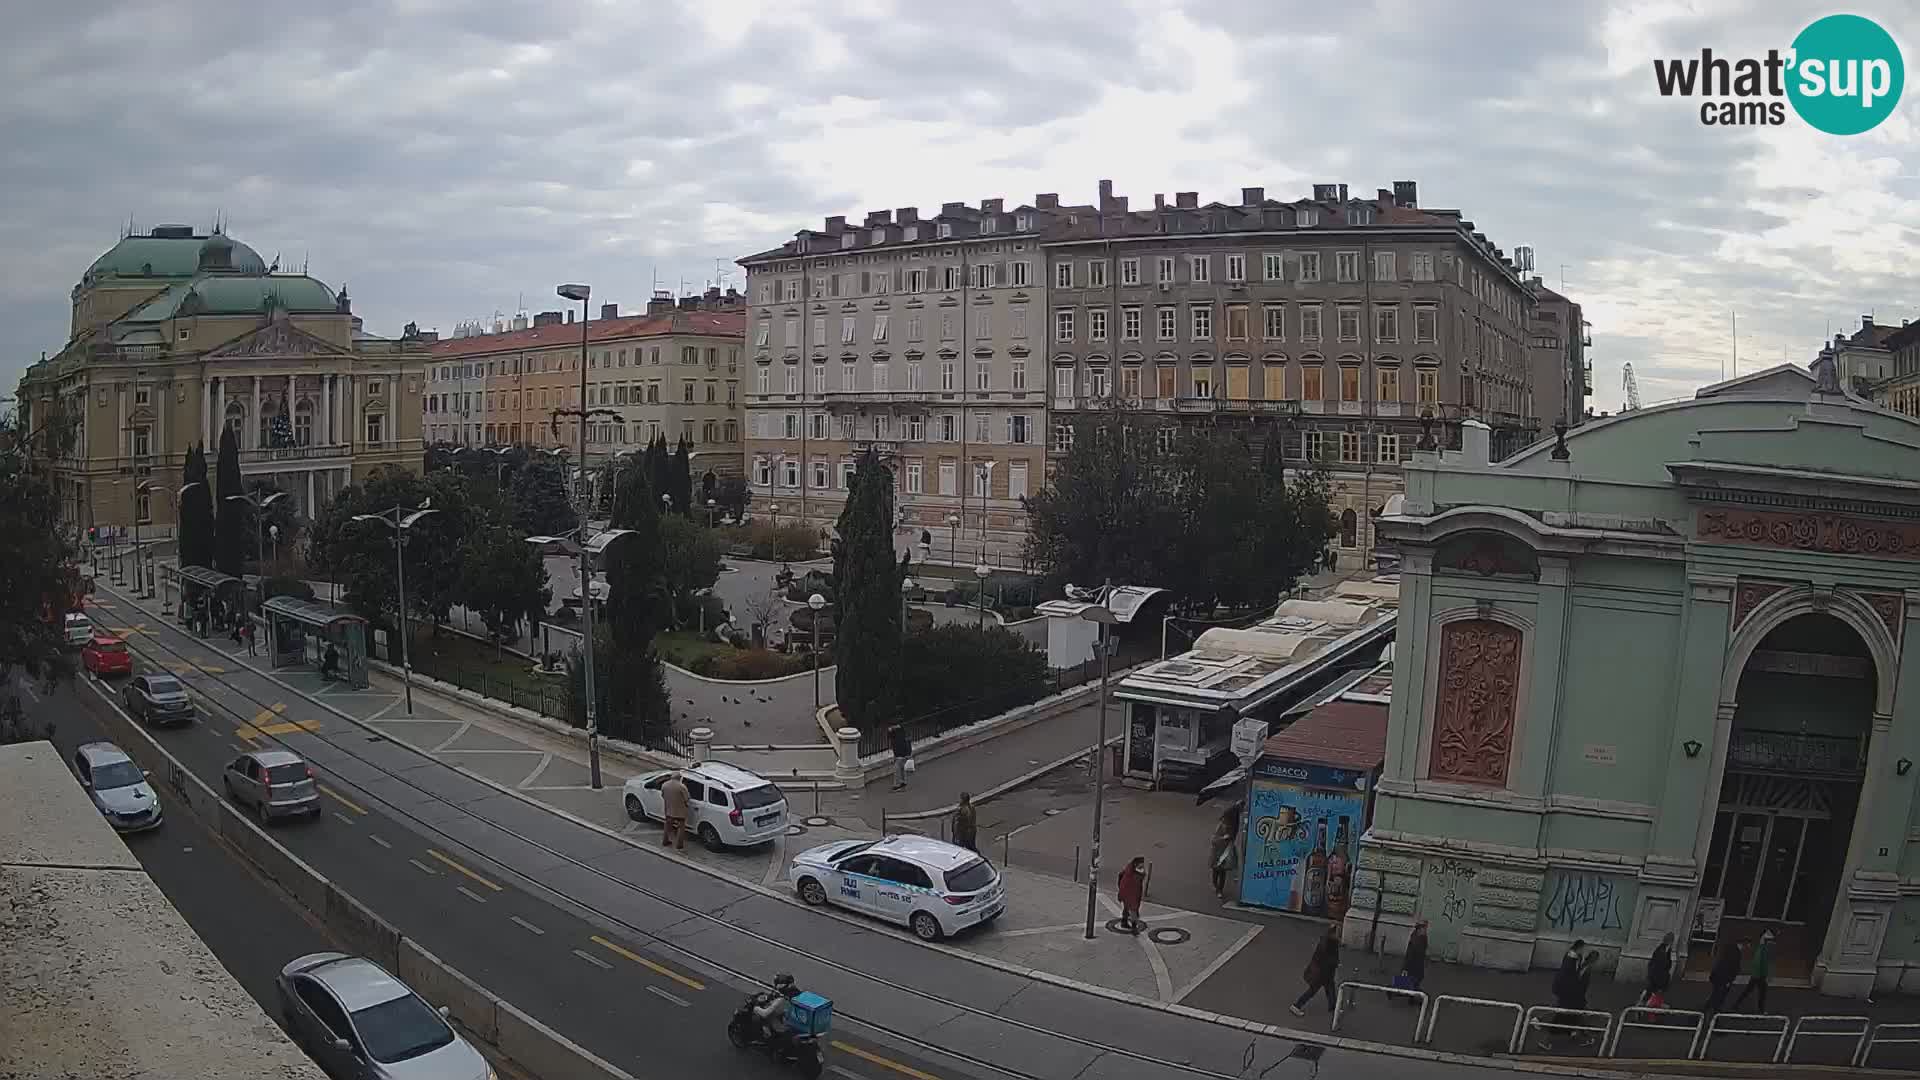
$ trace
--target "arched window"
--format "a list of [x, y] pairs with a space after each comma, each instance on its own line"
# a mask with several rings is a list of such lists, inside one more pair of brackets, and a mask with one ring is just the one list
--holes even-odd
[[1342, 511], [1340, 519], [1340, 546], [1350, 548], [1356, 546], [1357, 540], [1357, 518], [1354, 510], [1349, 508]]
[[311, 400], [302, 398], [295, 406], [294, 421], [294, 431], [296, 444], [303, 447], [312, 445], [314, 428], [314, 407]]
[[276, 403], [271, 399], [263, 400], [258, 423], [257, 440], [254, 444], [259, 447], [267, 447], [272, 445], [272, 421], [277, 412]]
[[243, 404], [237, 401], [230, 401], [225, 409], [224, 428], [233, 431], [237, 440], [244, 431], [245, 411]]

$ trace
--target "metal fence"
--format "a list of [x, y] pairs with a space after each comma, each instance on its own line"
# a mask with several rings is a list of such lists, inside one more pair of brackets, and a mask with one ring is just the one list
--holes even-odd
[[[416, 659], [414, 670], [423, 675], [449, 683], [476, 694], [556, 720], [576, 728], [580, 726], [570, 680], [557, 677], [551, 685], [534, 685], [496, 673], [455, 664], [440, 663], [429, 653]], [[635, 737], [632, 733], [607, 731], [609, 735], [653, 749], [691, 758], [691, 748], [672, 731], [649, 731]], [[611, 686], [606, 679], [597, 679], [601, 701], [607, 701]], [[606, 720], [602, 713], [602, 725], [605, 730]]]
[[[911, 741], [916, 745], [957, 728], [986, 719], [1098, 679], [1099, 664], [1097, 659], [1074, 667], [1050, 671], [1044, 680], [1035, 685], [997, 694], [986, 695], [952, 705], [902, 722]], [[862, 757], [887, 751], [889, 747], [889, 728], [882, 727], [862, 732], [857, 750]]]

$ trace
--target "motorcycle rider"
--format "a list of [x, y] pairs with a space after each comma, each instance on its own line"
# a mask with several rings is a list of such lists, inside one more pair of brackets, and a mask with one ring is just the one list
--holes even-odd
[[785, 1023], [788, 1001], [800, 992], [794, 977], [787, 973], [779, 973], [772, 979], [772, 991], [762, 996], [761, 1002], [754, 1007], [754, 1016], [760, 1026], [762, 1038], [769, 1043], [786, 1039], [786, 1028]]

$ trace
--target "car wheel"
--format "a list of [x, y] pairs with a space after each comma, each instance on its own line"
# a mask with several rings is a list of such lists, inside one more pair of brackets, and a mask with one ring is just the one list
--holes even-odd
[[808, 877], [799, 882], [798, 893], [803, 902], [811, 906], [821, 906], [827, 902], [827, 895], [823, 886], [815, 879]]
[[710, 851], [717, 852], [723, 851], [725, 847], [716, 829], [709, 823], [701, 823], [698, 832], [699, 839]]
[[624, 801], [626, 815], [633, 821], [641, 821], [647, 819], [644, 810], [638, 797], [633, 795], [627, 795]]
[[910, 921], [910, 927], [915, 936], [923, 941], [930, 942], [938, 941], [943, 936], [942, 931], [937, 919], [928, 912], [915, 912]]

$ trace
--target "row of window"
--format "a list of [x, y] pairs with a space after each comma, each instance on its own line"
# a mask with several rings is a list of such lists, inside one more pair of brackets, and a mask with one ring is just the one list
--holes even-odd
[[[1363, 398], [1363, 372], [1358, 364], [1340, 364], [1336, 380], [1327, 380], [1324, 363], [1301, 362], [1298, 393], [1289, 393], [1285, 361], [1262, 363], [1257, 382], [1251, 364], [1227, 365], [1224, 383], [1209, 364], [1191, 367], [1185, 395], [1178, 384], [1178, 369], [1171, 365], [1156, 366], [1152, 382], [1147, 382], [1140, 365], [1122, 365], [1117, 388], [1104, 364], [1088, 366], [1083, 379], [1077, 368], [1065, 365], [1054, 369], [1054, 396], [1060, 399], [1087, 398], [1100, 401], [1115, 396], [1136, 400], [1150, 396], [1165, 400], [1184, 398], [1205, 399], [1284, 401], [1290, 400], [1360, 402]], [[1378, 367], [1371, 382], [1375, 402], [1402, 402], [1402, 379], [1399, 367]], [[1438, 370], [1421, 367], [1414, 372], [1415, 404], [1438, 403]], [[1337, 399], [1329, 395], [1337, 389]]]
[[[425, 397], [425, 411], [429, 414], [456, 412], [467, 414], [477, 409], [484, 411], [559, 408], [577, 407], [578, 389], [540, 389], [524, 391], [480, 391], [446, 394], [430, 394]], [[600, 384], [588, 387], [589, 403], [600, 405], [661, 404], [661, 382]], [[681, 383], [681, 403], [720, 403], [720, 385], [718, 380], [707, 380], [702, 383], [689, 379]], [[725, 403], [734, 405], [738, 398], [738, 382], [728, 381], [725, 387]]]
[[[971, 431], [967, 431], [957, 413], [913, 414], [901, 417], [896, 425], [894, 417], [883, 413], [868, 417], [841, 415], [834, 417], [818, 412], [806, 414], [806, 438], [821, 440], [831, 438], [846, 440], [961, 442], [963, 432], [967, 432], [967, 441], [986, 445], [997, 441], [1020, 446], [1034, 441], [1035, 420], [1021, 412], [999, 416], [987, 410], [973, 410]], [[802, 439], [801, 414], [793, 412], [760, 412], [748, 414], [748, 435], [755, 439]]]
[[[587, 426], [588, 445], [648, 445], [662, 434], [663, 425], [659, 422], [625, 424], [611, 421], [596, 421]], [[704, 444], [724, 443], [731, 444], [738, 442], [738, 426], [735, 420], [718, 421], [709, 419], [699, 422], [697, 428], [694, 421], [682, 420], [676, 441], [682, 438]]]
[[[1325, 341], [1323, 304], [1297, 304], [1291, 328], [1286, 303], [1265, 303], [1258, 308], [1259, 330], [1255, 335], [1255, 306], [1248, 304], [1229, 304], [1224, 306], [1224, 326], [1216, 326], [1216, 308], [1212, 303], [1186, 304], [1188, 341], [1209, 342], [1219, 339], [1231, 342], [1287, 342], [1290, 328], [1300, 342]], [[1090, 344], [1111, 341], [1110, 311], [1102, 306], [1083, 309], [1064, 307], [1054, 310], [1054, 343], [1071, 345], [1083, 339]], [[1403, 341], [1402, 305], [1395, 303], [1373, 304], [1372, 343], [1397, 345]], [[1334, 341], [1356, 343], [1362, 341], [1363, 304], [1335, 304]], [[1437, 344], [1438, 306], [1429, 304], [1414, 304], [1411, 343]], [[1159, 305], [1154, 308], [1156, 342], [1179, 341], [1180, 305]], [[1135, 343], [1144, 339], [1144, 307], [1126, 304], [1120, 308], [1119, 341]]]
[[[1338, 431], [1308, 429], [1302, 433], [1300, 456], [1305, 460], [1352, 464], [1377, 463], [1393, 464], [1404, 460], [1402, 454], [1413, 447], [1398, 433], [1371, 433], [1350, 430]], [[1056, 420], [1052, 428], [1051, 449], [1063, 453], [1072, 450], [1076, 430], [1070, 420]], [[1173, 449], [1179, 430], [1178, 425], [1169, 424], [1156, 429], [1156, 445], [1163, 453]]]
[[[1005, 462], [974, 462], [970, 471], [970, 493], [972, 497], [1018, 499], [1029, 494], [1030, 465], [1024, 461]], [[934, 463], [932, 474], [937, 486], [928, 488], [928, 464], [924, 459], [910, 458], [900, 462], [894, 473], [895, 492], [908, 495], [933, 494], [945, 496], [957, 496], [960, 464], [956, 459], [943, 458]], [[777, 478], [779, 488], [798, 490], [801, 481], [802, 462], [783, 456], [756, 456], [752, 476], [755, 486], [772, 489]], [[809, 489], [848, 491], [851, 487], [856, 464], [851, 458], [841, 458], [835, 470], [827, 459], [815, 457], [810, 466]], [[996, 490], [995, 473], [1004, 476], [1004, 490]]]
[[[517, 356], [491, 361], [480, 361], [436, 365], [428, 368], [429, 381], [449, 381], [570, 370], [577, 370], [574, 356], [556, 353], [529, 357]], [[589, 368], [621, 368], [642, 366], [644, 356], [647, 365], [661, 365], [663, 355], [662, 346], [596, 349], [588, 352]], [[683, 366], [699, 366], [703, 361], [707, 370], [717, 370], [721, 354], [720, 347], [681, 346], [679, 360]], [[729, 372], [737, 371], [740, 351], [737, 347], [725, 348], [726, 367]]]
[[[866, 364], [867, 383], [861, 385], [862, 363], [843, 362], [831, 387], [826, 363], [812, 363], [807, 392], [820, 397], [832, 392], [909, 394], [928, 391], [923, 363], [914, 360], [904, 364], [904, 382], [896, 385], [891, 362], [875, 361]], [[1175, 366], [1159, 364], [1151, 386], [1155, 393], [1143, 395], [1142, 364], [1122, 364], [1120, 396], [1130, 398], [1152, 396], [1168, 399], [1180, 396], [1213, 397], [1218, 378], [1209, 362], [1191, 364], [1192, 395], [1177, 394]], [[1299, 395], [1271, 392], [1265, 396], [1276, 401], [1296, 397], [1312, 400], [1323, 400], [1324, 357], [1301, 357], [1303, 388]], [[1251, 363], [1226, 364], [1227, 397], [1246, 400]], [[940, 361], [936, 366], [935, 392], [958, 392], [960, 368], [956, 361]], [[1087, 397], [1105, 398], [1111, 394], [1107, 365], [1089, 365]], [[1270, 389], [1285, 386], [1286, 359], [1269, 358], [1262, 362], [1261, 384]], [[1058, 398], [1076, 397], [1074, 367], [1056, 366], [1053, 391]], [[1437, 373], [1429, 368], [1415, 372], [1420, 402], [1436, 401]], [[1017, 392], [1029, 390], [1027, 362], [1015, 359], [1008, 364], [1008, 389]], [[802, 393], [800, 365], [785, 363], [779, 393], [796, 396]], [[776, 392], [772, 364], [760, 364], [756, 369], [755, 394], [768, 397]], [[1378, 366], [1380, 386], [1393, 388], [1392, 395], [1383, 391], [1379, 400], [1397, 400], [1400, 375], [1398, 367]], [[973, 390], [993, 391], [993, 363], [979, 360], [974, 366]], [[1341, 381], [1360, 377], [1360, 360], [1340, 359]]]
[[[801, 319], [786, 318], [782, 325], [783, 333], [778, 345], [794, 349], [828, 344], [828, 319], [816, 316], [811, 320], [811, 335], [803, 338]], [[991, 339], [994, 332], [994, 312], [981, 310], [970, 313], [964, 324], [965, 337], [975, 341]], [[871, 344], [885, 344], [892, 340], [894, 321], [888, 313], [874, 314], [869, 336]], [[937, 316], [938, 340], [956, 341], [962, 325], [955, 312], [942, 312]], [[1013, 305], [1010, 310], [1007, 326], [1011, 337], [1018, 339], [1028, 337], [1027, 309], [1021, 305]], [[926, 341], [926, 319], [918, 314], [908, 314], [903, 321], [904, 342]], [[844, 345], [860, 344], [857, 316], [843, 316], [838, 327], [838, 342]], [[767, 349], [772, 343], [772, 321], [763, 318], [755, 330], [754, 346], [758, 349]]]
[[[869, 385], [862, 387], [859, 379], [860, 363], [842, 361], [835, 384], [829, 386], [827, 364], [818, 361], [812, 364], [808, 392], [818, 395], [834, 390], [845, 392], [906, 392], [927, 390], [925, 366], [921, 361], [908, 361], [903, 366], [903, 380], [896, 385], [893, 366], [889, 361], [873, 361], [869, 366]], [[780, 387], [776, 392], [771, 363], [761, 363], [756, 367], [754, 392], [761, 396], [777, 392], [792, 395], [801, 394], [800, 364], [786, 363]], [[942, 360], [936, 366], [936, 388], [943, 393], [959, 390], [960, 368], [956, 360]], [[982, 359], [974, 364], [973, 387], [979, 390], [993, 390], [993, 363]], [[1028, 389], [1026, 360], [1015, 359], [1009, 363], [1009, 389], [1020, 392]]]

